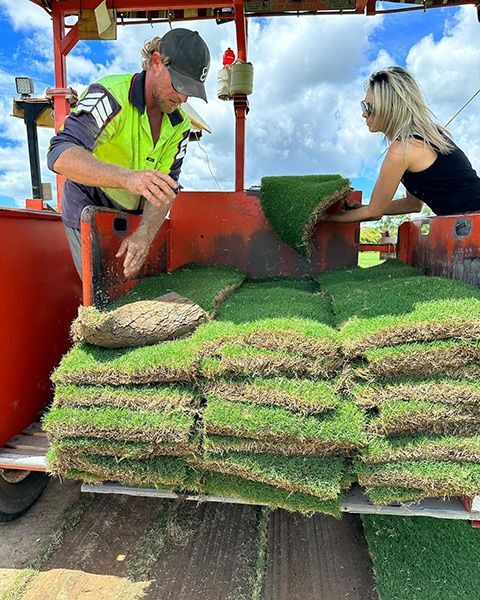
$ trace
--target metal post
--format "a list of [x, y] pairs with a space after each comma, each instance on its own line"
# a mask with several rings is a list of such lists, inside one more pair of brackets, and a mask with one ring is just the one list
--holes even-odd
[[[246, 95], [238, 95], [234, 96], [234, 109], [236, 121], [235, 136], [235, 191], [244, 191], [245, 156], [245, 124], [248, 107], [248, 101]], [[235, 21], [237, 41], [237, 55], [240, 60], [247, 61], [247, 27], [243, 0], [239, 0], [234, 3], [235, 15]]]

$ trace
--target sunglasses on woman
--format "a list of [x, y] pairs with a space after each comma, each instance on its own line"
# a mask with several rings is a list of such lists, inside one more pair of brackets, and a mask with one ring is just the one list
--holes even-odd
[[366, 116], [371, 116], [373, 113], [373, 105], [364, 101], [361, 101], [362, 114], [364, 112], [368, 115]]

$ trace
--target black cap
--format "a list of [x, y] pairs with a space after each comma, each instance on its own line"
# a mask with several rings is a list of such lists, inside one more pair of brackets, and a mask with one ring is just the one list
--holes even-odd
[[160, 44], [160, 51], [167, 60], [166, 65], [171, 77], [172, 83], [177, 91], [188, 96], [198, 97], [207, 100], [204, 84], [210, 65], [210, 51], [198, 32], [183, 28], [177, 28], [169, 31], [162, 38]]

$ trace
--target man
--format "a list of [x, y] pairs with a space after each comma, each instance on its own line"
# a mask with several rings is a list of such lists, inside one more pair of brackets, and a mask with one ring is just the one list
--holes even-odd
[[204, 84], [211, 60], [208, 48], [198, 33], [187, 29], [178, 28], [170, 31], [161, 38], [156, 37], [146, 43], [142, 51], [142, 72], [134, 75], [118, 75], [108, 76], [89, 86], [73, 113], [68, 116], [63, 127], [51, 141], [48, 156], [48, 167], [66, 178], [63, 193], [62, 217], [76, 267], [81, 277], [80, 217], [83, 209], [89, 205], [103, 206], [129, 211], [143, 211], [141, 223], [135, 232], [123, 240], [116, 257], [124, 257], [124, 275], [128, 278], [138, 273], [146, 258], [152, 241], [165, 218], [179, 189], [178, 180], [189, 137], [190, 121], [180, 106], [190, 95], [206, 99]]

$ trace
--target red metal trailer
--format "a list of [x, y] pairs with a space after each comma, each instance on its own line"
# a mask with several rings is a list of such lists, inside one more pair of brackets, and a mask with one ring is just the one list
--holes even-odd
[[[4, 242], [0, 265], [0, 276], [5, 283], [0, 314], [0, 382], [0, 521], [17, 517], [33, 503], [46, 485], [45, 460], [47, 441], [38, 424], [38, 415], [52, 397], [49, 375], [69, 346], [68, 330], [80, 302], [100, 307], [125, 293], [135, 282], [124, 280], [120, 263], [113, 258], [122, 238], [139, 224], [139, 217], [105, 209], [87, 208], [82, 215], [83, 290], [73, 265], [59, 215], [51, 211], [0, 209], [0, 234]], [[140, 276], [171, 270], [190, 262], [234, 265], [253, 277], [285, 275], [303, 276], [358, 263], [358, 225], [318, 224], [315, 234], [315, 253], [308, 261], [280, 241], [264, 217], [255, 191], [244, 191], [245, 124], [247, 97], [239, 94], [233, 101], [236, 123], [236, 147], [235, 192], [183, 192], [174, 203], [170, 217], [156, 237], [147, 262]], [[181, 0], [172, 3], [155, 0], [111, 0], [106, 4], [116, 11], [111, 17], [120, 24], [210, 18], [235, 21], [239, 59], [247, 60], [247, 17], [293, 14], [378, 14], [375, 0], [274, 0], [264, 3], [239, 0], [223, 4], [210, 0]], [[430, 273], [464, 280], [478, 286], [480, 282], [480, 215], [464, 215], [460, 217], [435, 217], [426, 220], [429, 231], [418, 222], [402, 224], [397, 247], [399, 258]], [[80, 38], [83, 18], [99, 4], [97, 0], [31, 0], [52, 15], [55, 62], [55, 87], [51, 92], [57, 129], [70, 109], [64, 58]], [[457, 501], [424, 503], [408, 512], [448, 518], [480, 519], [480, 507], [474, 498], [466, 509]], [[377, 511], [355, 489], [344, 504], [344, 511], [359, 512]], [[122, 486], [84, 487], [88, 490], [163, 495], [157, 491], [128, 490]], [[432, 0], [418, 9], [445, 6], [445, 0]], [[76, 25], [65, 27], [65, 18], [81, 12]], [[27, 207], [45, 208], [41, 199], [27, 202]], [[447, 1], [448, 5], [475, 4], [477, 0]], [[403, 509], [392, 507], [381, 510], [398, 514]], [[353, 192], [354, 200], [360, 199], [360, 192]]]

